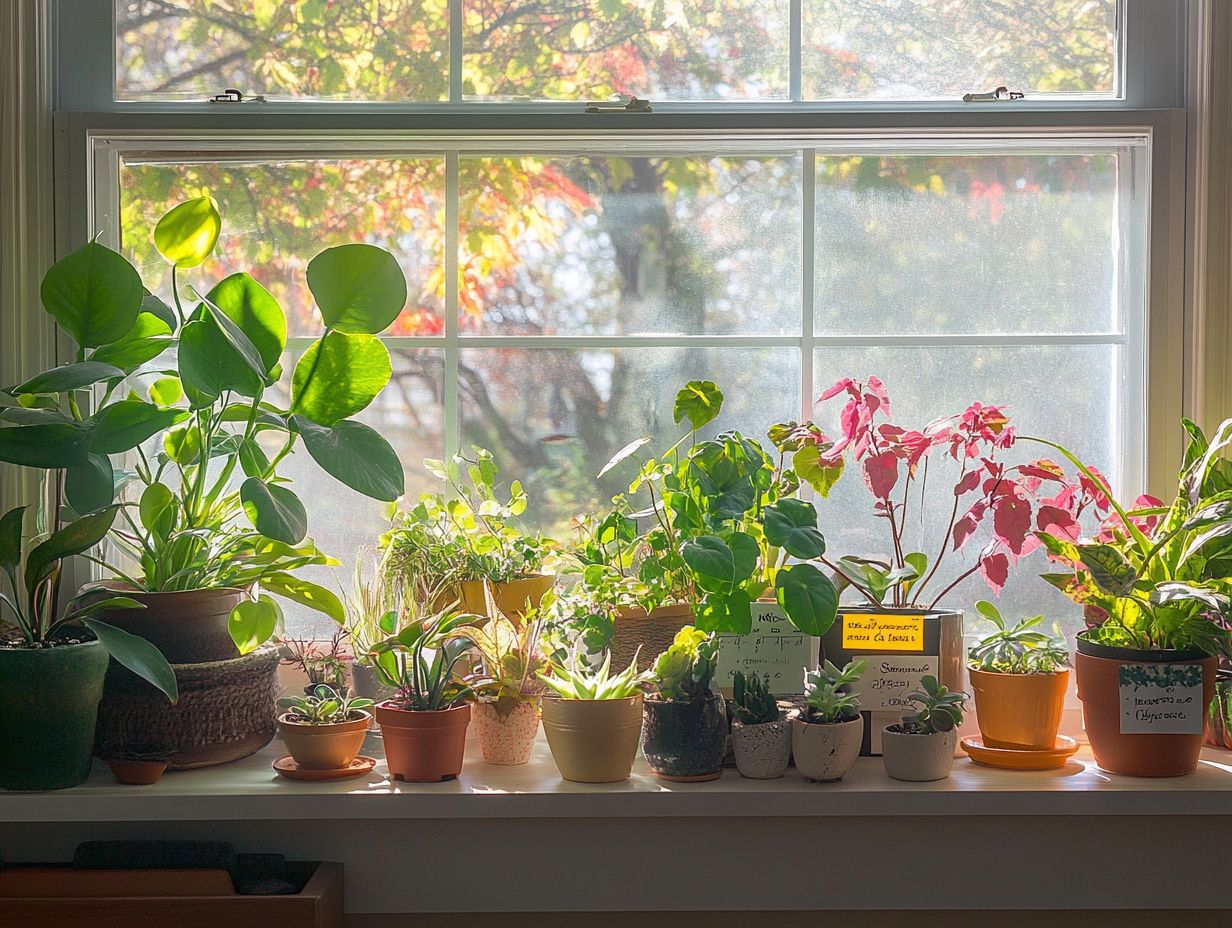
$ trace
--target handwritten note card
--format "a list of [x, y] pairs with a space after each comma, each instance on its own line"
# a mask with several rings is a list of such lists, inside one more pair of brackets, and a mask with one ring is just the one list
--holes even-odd
[[769, 675], [771, 691], [777, 695], [793, 695], [803, 693], [804, 668], [814, 668], [818, 662], [819, 639], [802, 634], [791, 625], [777, 604], [756, 602], [752, 605], [753, 618], [752, 631], [746, 635], [721, 635], [716, 680], [722, 691], [730, 692], [732, 675], [738, 669], [746, 674]]
[[1124, 734], [1200, 734], [1204, 729], [1203, 668], [1197, 664], [1121, 664], [1118, 671], [1121, 709], [1120, 732]]
[[851, 691], [859, 695], [862, 709], [872, 711], [885, 711], [903, 714], [916, 711], [918, 707], [908, 701], [907, 696], [921, 689], [922, 676], [938, 674], [939, 658], [935, 656], [901, 656], [874, 655], [860, 655], [856, 659], [866, 659], [868, 666], [863, 678], [851, 686]]
[[891, 615], [871, 613], [847, 613], [842, 615], [842, 648], [850, 650], [907, 651], [919, 651], [924, 649], [924, 617], [920, 615]]

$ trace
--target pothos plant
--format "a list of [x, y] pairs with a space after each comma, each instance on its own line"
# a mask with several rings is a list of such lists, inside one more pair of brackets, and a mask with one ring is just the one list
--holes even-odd
[[[108, 568], [135, 589], [154, 592], [227, 587], [260, 589], [259, 597], [241, 602], [230, 615], [231, 635], [242, 653], [268, 640], [281, 617], [271, 592], [343, 620], [343, 607], [334, 593], [294, 575], [301, 566], [332, 563], [307, 538], [307, 509], [277, 468], [301, 444], [326, 473], [373, 499], [393, 500], [403, 493], [403, 472], [396, 454], [381, 435], [352, 417], [371, 403], [391, 377], [390, 355], [376, 335], [393, 322], [406, 302], [406, 281], [392, 254], [369, 244], [350, 244], [327, 249], [308, 262], [307, 279], [325, 331], [301, 356], [291, 375], [289, 400], [281, 405], [270, 393], [281, 377], [287, 330], [286, 316], [271, 293], [246, 272], [213, 283], [188, 285], [181, 275], [206, 261], [218, 241], [223, 222], [213, 199], [203, 195], [175, 206], [156, 224], [153, 241], [171, 269], [171, 306], [146, 290], [137, 271], [125, 258], [97, 243], [89, 243], [53, 265], [42, 283], [43, 305], [78, 347], [75, 360], [3, 391], [0, 461], [63, 471], [64, 497], [74, 516], [103, 512], [121, 499], [110, 537], [137, 564], [137, 569]], [[83, 403], [84, 391], [94, 391], [94, 404]], [[116, 467], [121, 454], [133, 470]]]

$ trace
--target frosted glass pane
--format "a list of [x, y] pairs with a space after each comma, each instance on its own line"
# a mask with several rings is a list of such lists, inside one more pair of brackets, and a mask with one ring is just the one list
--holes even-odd
[[490, 334], [793, 334], [799, 332], [801, 189], [800, 157], [570, 157], [466, 158], [461, 163], [461, 332]]
[[675, 394], [690, 379], [712, 379], [726, 395], [723, 414], [707, 428], [708, 434], [733, 427], [761, 439], [774, 420], [794, 417], [799, 407], [799, 354], [793, 349], [712, 349], [642, 348], [615, 350], [575, 351], [547, 349], [464, 349], [461, 354], [460, 386], [463, 447], [490, 447], [502, 468], [502, 480], [521, 479], [532, 501], [526, 515], [542, 528], [559, 532], [558, 537], [569, 538], [569, 520], [577, 514], [598, 512], [615, 493], [625, 492], [632, 473], [619, 468], [598, 482], [594, 477], [614, 452], [637, 437], [652, 437], [651, 449], [664, 449], [685, 432], [671, 421]]
[[1112, 95], [1116, 89], [1117, 0], [884, 0], [803, 0], [802, 90], [805, 99], [959, 100], [966, 92], [986, 92], [1002, 86], [1029, 94], [1073, 94]]

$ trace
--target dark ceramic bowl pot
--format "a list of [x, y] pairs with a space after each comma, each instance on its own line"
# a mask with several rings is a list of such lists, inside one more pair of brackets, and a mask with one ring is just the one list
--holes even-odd
[[701, 781], [715, 779], [721, 775], [728, 731], [725, 702], [718, 693], [710, 693], [706, 699], [695, 701], [670, 701], [647, 699], [644, 704], [645, 721], [643, 735], [643, 750], [650, 767], [662, 779], [672, 781]]

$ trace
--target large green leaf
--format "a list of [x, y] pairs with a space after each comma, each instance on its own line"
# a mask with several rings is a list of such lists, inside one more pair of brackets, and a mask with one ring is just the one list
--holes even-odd
[[345, 609], [339, 597], [327, 588], [295, 576], [289, 573], [281, 572], [263, 577], [261, 581], [262, 590], [281, 596], [319, 612], [341, 625], [345, 619]]
[[44, 424], [22, 425], [0, 427], [0, 462], [45, 469], [53, 469], [69, 467], [85, 461], [93, 432], [89, 425], [65, 419]]
[[375, 335], [390, 326], [405, 306], [407, 295], [406, 280], [397, 262], [389, 252], [369, 244], [350, 244], [327, 249], [312, 259], [307, 268], [307, 281], [327, 326], [335, 331], [352, 335], [363, 334]]
[[213, 252], [221, 230], [221, 218], [215, 200], [209, 196], [202, 196], [184, 201], [166, 213], [157, 223], [154, 233], [154, 242], [158, 250], [169, 263], [179, 268], [187, 268], [199, 265]]
[[1127, 596], [1132, 589], [1136, 576], [1134, 568], [1117, 549], [1109, 545], [1100, 544], [1096, 545], [1079, 545], [1077, 550], [1083, 564], [1090, 573], [1097, 586], [1104, 592], [1114, 596]]
[[833, 624], [837, 612], [838, 602], [837, 590], [825, 574], [811, 564], [798, 564], [778, 570], [775, 580], [775, 591], [777, 603], [781, 606], [794, 627], [805, 634], [816, 637], [822, 636]]
[[95, 361], [86, 361], [61, 366], [37, 375], [9, 391], [13, 394], [56, 394], [78, 390], [106, 380], [124, 378], [125, 372], [114, 365]]
[[136, 447], [154, 435], [187, 418], [189, 413], [181, 409], [164, 409], [140, 400], [128, 399], [111, 404], [98, 411], [93, 418], [94, 432], [90, 444], [90, 450], [97, 453], [111, 454], [124, 452]]
[[792, 455], [792, 468], [799, 477], [807, 483], [823, 498], [828, 498], [829, 492], [841, 476], [844, 468], [844, 459], [840, 457], [831, 462], [822, 460], [819, 445], [809, 441]]
[[147, 640], [116, 627], [93, 618], [82, 618], [82, 623], [92, 631], [114, 660], [164, 693], [172, 703], [178, 702], [178, 684], [173, 670], [159, 649]]
[[704, 535], [684, 542], [681, 552], [683, 559], [692, 571], [703, 579], [713, 579], [729, 584], [734, 582], [735, 570], [734, 556], [732, 550], [722, 538], [714, 535]]
[[97, 348], [90, 355], [90, 361], [110, 364], [129, 373], [158, 356], [175, 344], [175, 339], [171, 337], [172, 328], [162, 319], [149, 312], [142, 312], [138, 316], [132, 328], [120, 339]]
[[42, 281], [41, 297], [45, 310], [54, 317], [62, 329], [82, 348], [91, 348], [120, 339], [132, 328], [140, 311], [144, 292], [138, 272], [123, 256], [95, 242], [91, 242], [64, 257], [50, 268]]
[[678, 424], [687, 417], [693, 429], [698, 429], [713, 420], [720, 412], [724, 397], [722, 393], [712, 381], [690, 381], [676, 395], [673, 412], [673, 421]]
[[20, 564], [22, 547], [22, 531], [24, 515], [27, 507], [21, 506], [9, 510], [0, 517], [0, 569], [9, 572], [15, 571]]
[[764, 528], [766, 539], [771, 545], [785, 549], [790, 556], [804, 560], [820, 557], [825, 551], [824, 539], [817, 526], [817, 515], [815, 507], [810, 503], [797, 499], [788, 498], [779, 500], [764, 510]]
[[405, 491], [404, 472], [396, 452], [380, 434], [364, 424], [351, 420], [338, 421], [332, 427], [322, 426], [300, 416], [292, 418], [303, 439], [308, 452], [321, 468], [347, 486], [373, 499], [393, 502]]
[[27, 557], [25, 569], [25, 587], [31, 595], [50, 573], [56, 563], [62, 559], [88, 550], [101, 542], [111, 528], [118, 509], [113, 506], [92, 514], [84, 516], [58, 530], [32, 549]]
[[281, 617], [281, 611], [276, 602], [268, 596], [262, 595], [256, 600], [245, 600], [236, 605], [229, 614], [228, 623], [228, 631], [240, 654], [248, 654], [268, 641], [278, 627]]
[[234, 352], [218, 330], [217, 325], [209, 318], [199, 318], [188, 322], [180, 332], [178, 359], [179, 375], [194, 407], [209, 405], [213, 400], [228, 390], [250, 396], [262, 387], [261, 378]]
[[156, 537], [166, 538], [174, 524], [176, 499], [170, 489], [163, 484], [158, 482], [148, 485], [142, 492], [138, 507], [139, 519], [144, 528]]
[[748, 634], [752, 629], [751, 600], [747, 593], [739, 588], [727, 593], [707, 593], [694, 608], [695, 615], [694, 626], [702, 631], [724, 634]]
[[259, 355], [265, 372], [271, 371], [279, 362], [286, 344], [287, 324], [285, 314], [273, 296], [249, 274], [240, 272], [227, 277], [210, 290], [206, 298], [242, 331]]
[[241, 486], [240, 496], [243, 507], [250, 521], [256, 530], [267, 537], [290, 544], [298, 544], [307, 534], [307, 516], [303, 504], [289, 488], [264, 482], [258, 478], [248, 477]]
[[82, 462], [66, 469], [64, 486], [66, 499], [76, 513], [85, 514], [97, 511], [111, 505], [114, 500], [116, 490], [114, 469], [109, 457], [105, 454], [89, 453]]
[[292, 380], [292, 411], [322, 425], [331, 425], [340, 420], [349, 418], [367, 407], [391, 379], [392, 369], [388, 350], [380, 340], [370, 335], [347, 335], [331, 331], [312, 344], [296, 365]]

